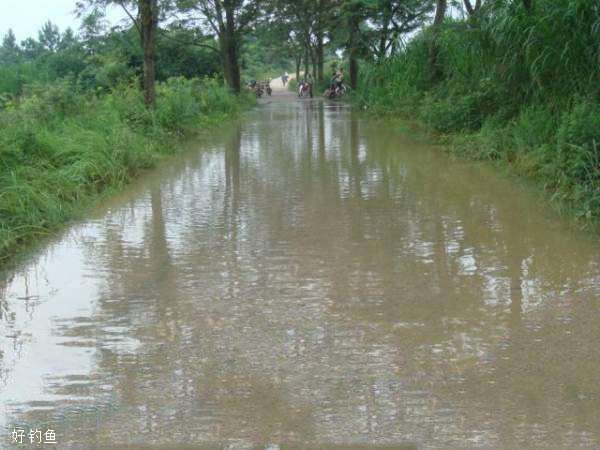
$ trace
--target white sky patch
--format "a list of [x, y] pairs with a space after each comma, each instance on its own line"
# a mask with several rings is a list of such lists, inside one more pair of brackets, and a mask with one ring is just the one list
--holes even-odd
[[[76, 0], [0, 0], [0, 39], [6, 35], [9, 29], [13, 30], [19, 43], [29, 37], [37, 38], [38, 32], [44, 23], [49, 20], [58, 26], [61, 32], [70, 27], [77, 33], [81, 21], [75, 16]], [[127, 18], [124, 12], [117, 6], [111, 6], [107, 11], [107, 19], [110, 26], [122, 24]], [[461, 17], [464, 13], [463, 9], [450, 6], [448, 14], [453, 17]], [[343, 56], [338, 53], [339, 58]]]
[[[61, 32], [70, 27], [77, 33], [81, 22], [75, 15], [76, 0], [0, 0], [0, 38], [6, 35], [9, 29], [13, 30], [19, 43], [29, 37], [37, 38], [38, 32], [44, 23], [49, 20], [58, 26]], [[112, 7], [107, 10], [107, 20], [111, 26], [119, 24], [125, 17], [124, 13], [117, 7]]]

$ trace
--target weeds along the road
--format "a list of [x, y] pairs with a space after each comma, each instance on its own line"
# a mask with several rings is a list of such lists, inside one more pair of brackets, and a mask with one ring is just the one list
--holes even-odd
[[431, 28], [424, 28], [399, 55], [364, 67], [360, 78], [361, 85], [354, 98], [364, 108], [380, 114], [399, 114], [416, 120], [449, 137], [452, 152], [474, 158], [499, 162], [520, 174], [534, 179], [550, 193], [556, 205], [583, 219], [586, 224], [598, 223], [600, 216], [600, 11], [597, 2], [537, 0], [530, 11], [520, 2], [484, 2], [480, 9], [466, 19], [445, 18], [437, 35], [437, 70], [431, 69], [431, 43], [434, 38]]
[[214, 80], [186, 80], [182, 78], [174, 78], [157, 86], [157, 97], [155, 109], [147, 109], [138, 88], [124, 85], [103, 96], [78, 91], [75, 84], [67, 80], [31, 86], [21, 99], [4, 103], [0, 116], [0, 159], [2, 166], [0, 173], [0, 265], [21, 245], [47, 234], [78, 214], [107, 190], [121, 187], [143, 170], [151, 167], [163, 156], [177, 152], [181, 147], [179, 140], [234, 116], [243, 108], [254, 102], [250, 97], [233, 95], [226, 87]]

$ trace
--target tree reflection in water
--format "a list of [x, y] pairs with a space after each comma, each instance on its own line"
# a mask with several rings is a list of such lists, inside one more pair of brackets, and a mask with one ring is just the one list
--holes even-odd
[[[599, 356], [600, 251], [585, 236], [570, 232], [523, 189], [492, 175], [486, 168], [450, 160], [444, 154], [386, 124], [369, 121], [340, 104], [312, 101], [265, 105], [246, 120], [161, 169], [104, 206], [104, 210], [50, 247], [47, 253], [7, 280], [1, 296], [2, 328], [5, 424], [52, 424], [65, 444], [125, 445], [129, 443], [251, 446], [269, 443], [328, 448], [447, 446], [529, 447], [599, 445], [600, 389], [596, 380]], [[9, 381], [28, 367], [30, 376], [20, 384]], [[26, 359], [26, 353], [53, 357]], [[52, 361], [61, 361], [62, 373]]]

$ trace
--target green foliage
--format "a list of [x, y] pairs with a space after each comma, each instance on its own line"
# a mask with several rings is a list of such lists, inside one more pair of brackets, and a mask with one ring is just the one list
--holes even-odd
[[210, 117], [217, 120], [227, 116], [235, 114], [238, 110], [238, 102], [231, 94], [227, 88], [215, 80], [193, 80], [189, 81], [181, 77], [167, 80], [164, 84], [158, 86], [157, 91], [158, 95], [155, 116], [159, 126], [168, 132], [176, 134], [186, 134], [198, 127], [198, 117]]
[[600, 218], [600, 70], [600, 4], [586, 0], [537, 0], [531, 12], [526, 11], [520, 2], [486, 2], [477, 14], [465, 21], [447, 19], [438, 35], [440, 79], [434, 83], [430, 79], [429, 44], [433, 36], [428, 28], [414, 38], [400, 55], [363, 68], [362, 85], [354, 99], [362, 106], [376, 113], [399, 112], [414, 117], [441, 133], [454, 133], [452, 150], [477, 158], [501, 161], [521, 173], [539, 180], [560, 204], [569, 206], [579, 216]]
[[187, 80], [178, 77], [157, 86], [157, 106], [154, 112], [144, 106], [142, 95], [137, 88], [122, 85], [111, 94], [96, 96], [80, 90], [74, 81], [65, 80], [49, 85], [31, 85], [20, 102], [8, 101], [0, 115], [0, 235], [0, 260], [5, 259], [20, 244], [55, 229], [108, 189], [121, 186], [142, 170], [153, 166], [159, 158], [178, 149], [172, 139], [198, 131], [211, 121], [236, 113], [246, 100], [235, 97], [220, 84], [213, 80]]
[[292, 73], [292, 64], [290, 64], [290, 52], [282, 38], [270, 31], [269, 27], [259, 27], [252, 36], [248, 36], [242, 48], [242, 59], [241, 64], [244, 75], [247, 80], [253, 79], [257, 80], [272, 79], [279, 77], [286, 71]]
[[13, 64], [18, 62], [21, 57], [21, 51], [16, 42], [16, 38], [12, 30], [13, 29], [9, 29], [6, 35], [3, 37], [2, 44], [0, 47], [0, 64]]
[[[203, 35], [197, 31], [174, 27], [160, 32], [158, 39], [156, 52], [157, 68], [157, 79], [164, 82], [167, 78], [182, 76], [188, 78], [201, 78], [214, 76], [221, 72], [221, 64], [219, 54], [210, 48], [218, 48], [217, 44], [212, 37]], [[141, 53], [137, 56], [141, 62]]]
[[119, 52], [111, 53], [90, 56], [87, 60], [87, 64], [77, 77], [79, 86], [83, 89], [97, 92], [102, 91], [107, 92], [120, 85], [126, 84], [130, 81], [135, 79], [136, 75], [136, 70], [131, 65], [127, 64], [125, 56]]
[[[142, 74], [142, 55], [137, 32], [134, 27], [120, 31], [115, 30], [103, 35], [98, 33], [98, 18], [92, 14], [88, 17], [82, 39], [76, 37], [69, 28], [62, 35], [54, 24], [47, 22], [40, 31], [38, 41], [30, 38], [18, 46], [11, 31], [6, 35], [0, 48], [0, 95], [21, 96], [26, 85], [34, 83], [49, 83], [65, 77], [71, 77], [77, 81], [80, 88], [96, 92], [107, 92], [119, 85], [132, 82]], [[214, 45], [214, 40], [195, 31], [173, 27], [166, 30], [160, 30], [157, 40], [156, 57], [156, 79], [162, 82], [172, 77], [201, 78], [218, 74], [220, 70], [220, 61], [217, 53], [209, 47]]]
[[297, 81], [294, 77], [293, 79], [290, 79], [287, 84], [287, 89], [293, 91], [293, 92], [297, 92], [298, 90], [298, 79]]
[[0, 95], [15, 95], [21, 92], [24, 85], [31, 77], [33, 75], [32, 71], [27, 69], [32, 69], [31, 64], [22, 64], [18, 65], [0, 65]]

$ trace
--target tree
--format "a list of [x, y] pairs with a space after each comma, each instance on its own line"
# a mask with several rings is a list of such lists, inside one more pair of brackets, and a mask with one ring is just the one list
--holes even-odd
[[294, 63], [296, 81], [300, 79], [300, 73], [305, 51], [305, 46], [304, 42], [301, 37], [297, 32], [292, 29], [288, 29], [285, 33], [285, 43], [283, 47], [288, 50], [288, 55], [292, 55]]
[[304, 71], [312, 74], [313, 78], [319, 82], [323, 81], [324, 55], [328, 29], [331, 29], [336, 15], [334, 6], [337, 0], [271, 0], [268, 8], [274, 12], [270, 18], [272, 26], [282, 26], [286, 28], [286, 33], [296, 65], [298, 77], [301, 62], [304, 61]]
[[202, 27], [206, 27], [213, 31], [218, 38], [219, 52], [224, 76], [228, 85], [234, 92], [239, 93], [241, 88], [240, 61], [240, 51], [245, 33], [254, 25], [259, 13], [260, 0], [249, 1], [243, 0], [177, 0], [177, 7], [188, 16], [186, 22], [192, 24], [198, 24]]
[[470, 0], [463, 0], [464, 2], [465, 7], [469, 16], [473, 16], [474, 15], [478, 12], [481, 7], [481, 0], [476, 0], [475, 4], [473, 5]]
[[29, 60], [32, 60], [37, 58], [43, 54], [44, 50], [41, 44], [31, 37], [21, 42], [22, 53], [25, 58]]
[[[119, 5], [131, 20], [138, 33], [143, 55], [143, 75], [142, 79], [144, 95], [144, 99], [147, 106], [153, 107], [155, 102], [155, 74], [156, 37], [159, 19], [159, 0], [83, 0], [77, 3], [77, 8], [80, 13], [91, 8], [93, 14], [97, 14], [98, 10], [112, 4]], [[164, 2], [160, 2], [162, 7]]]
[[143, 76], [144, 98], [147, 105], [153, 106], [155, 101], [155, 49], [156, 32], [158, 25], [158, 11], [157, 0], [139, 0], [138, 10], [139, 12], [139, 23], [137, 26], [140, 36], [141, 43], [143, 51]]
[[218, 51], [214, 47], [214, 37], [202, 34], [199, 30], [184, 28], [177, 24], [172, 24], [165, 29], [160, 29], [157, 44], [157, 63], [156, 72], [158, 80], [165, 80], [170, 77], [183, 76], [189, 78], [211, 76], [221, 73], [221, 65]]
[[324, 51], [324, 42], [326, 31], [332, 24], [333, 15], [331, 14], [331, 10], [334, 5], [333, 0], [312, 0], [312, 15], [313, 20], [311, 26], [312, 37], [309, 38], [308, 42], [309, 48], [312, 47], [313, 61], [313, 70], [315, 79], [322, 83], [323, 79]]
[[344, 0], [342, 4], [341, 13], [342, 23], [346, 31], [346, 41], [345, 46], [349, 61], [349, 67], [350, 85], [352, 89], [356, 89], [358, 85], [358, 75], [359, 65], [358, 61], [360, 56], [366, 54], [364, 39], [361, 29], [361, 25], [369, 16], [369, 6], [366, 0]]
[[79, 45], [79, 43], [72, 29], [71, 28], [67, 28], [60, 38], [60, 41], [57, 47], [57, 50], [67, 50]]
[[85, 70], [87, 63], [85, 49], [83, 45], [77, 38], [71, 29], [67, 28], [61, 36], [55, 51], [46, 55], [44, 59], [46, 68], [48, 69], [48, 73], [51, 78], [61, 78], [70, 75], [76, 78], [79, 74]]
[[0, 64], [12, 64], [17, 63], [21, 56], [21, 50], [16, 42], [16, 38], [12, 29], [9, 29], [7, 33], [4, 37], [0, 49]]
[[80, 35], [88, 51], [93, 52], [106, 33], [107, 25], [105, 14], [96, 8], [94, 8], [89, 11], [81, 18]]
[[433, 82], [438, 80], [440, 75], [440, 69], [438, 63], [439, 44], [438, 42], [440, 29], [445, 17], [447, 6], [447, 0], [436, 0], [436, 10], [434, 20], [432, 26], [432, 33], [429, 48], [429, 55], [430, 77], [431, 81]]
[[274, 0], [270, 2], [268, 9], [272, 11], [269, 26], [276, 27], [281, 30], [281, 34], [285, 36], [285, 41], [294, 59], [296, 72], [296, 78], [300, 79], [300, 69], [303, 61], [305, 66], [305, 73], [308, 69], [308, 58], [307, 43], [309, 40], [310, 27], [309, 25], [310, 15], [307, 10], [308, 6], [308, 1], [304, 0], [292, 1], [294, 0]]
[[60, 43], [61, 38], [60, 33], [58, 27], [48, 20], [42, 27], [38, 34], [38, 41], [40, 45], [44, 50], [49, 52], [53, 52], [57, 51]]
[[434, 2], [431, 0], [371, 0], [368, 5], [369, 11], [369, 23], [372, 29], [370, 43], [370, 49], [375, 58], [379, 60], [385, 58], [388, 54], [396, 52], [401, 41], [402, 35], [409, 33], [421, 26], [433, 9]]

